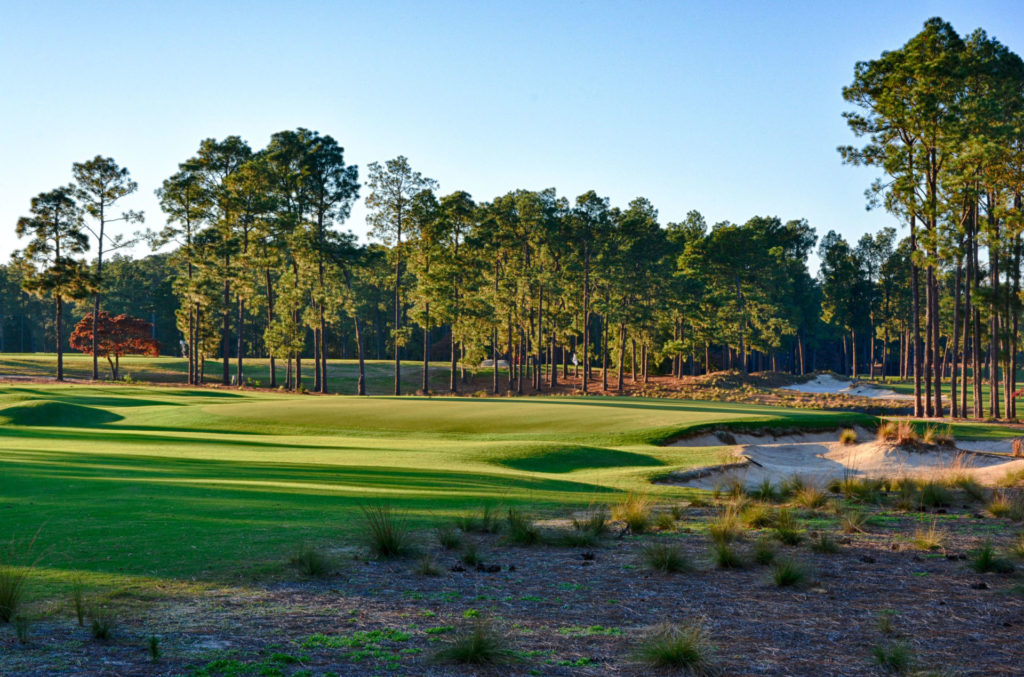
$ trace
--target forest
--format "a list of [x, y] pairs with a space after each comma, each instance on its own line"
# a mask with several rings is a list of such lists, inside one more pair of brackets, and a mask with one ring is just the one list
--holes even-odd
[[[327, 358], [393, 359], [397, 395], [402, 360], [422, 361], [425, 392], [430, 363], [449, 363], [451, 392], [460, 391], [460, 369], [488, 365], [493, 393], [545, 391], [571, 368], [582, 372], [583, 388], [621, 392], [626, 375], [639, 380], [656, 373], [681, 376], [717, 370], [806, 372], [829, 369], [854, 377], [914, 379], [917, 416], [1015, 417], [1024, 171], [1024, 66], [1018, 56], [981, 30], [961, 37], [947, 22], [932, 18], [906, 45], [855, 65], [853, 80], [843, 91], [850, 131], [864, 143], [838, 148], [843, 163], [874, 167], [880, 176], [866, 189], [867, 207], [887, 210], [894, 225], [851, 242], [822, 224], [770, 216], [710, 224], [695, 210], [677, 222], [661, 222], [656, 206], [642, 196], [618, 206], [593, 189], [571, 199], [554, 189], [515, 189], [486, 201], [460, 190], [444, 191], [401, 156], [361, 168], [348, 163], [336, 138], [303, 128], [275, 133], [261, 149], [236, 136], [204, 140], [156, 190], [164, 214], [147, 218], [119, 207], [139, 187], [114, 159], [101, 156], [73, 165], [71, 183], [37, 195], [16, 227], [23, 246], [0, 271], [0, 352], [58, 351], [66, 350], [70, 328], [89, 312], [125, 313], [150, 321], [165, 353], [189, 358], [189, 383], [246, 384], [245, 358], [271, 358], [270, 388], [326, 390]], [[371, 242], [363, 243], [345, 228], [353, 203], [364, 197]], [[119, 250], [145, 244], [155, 253], [134, 258]], [[301, 362], [313, 361], [313, 383], [301, 383]], [[817, 254], [819, 272], [811, 275], [810, 255]]]

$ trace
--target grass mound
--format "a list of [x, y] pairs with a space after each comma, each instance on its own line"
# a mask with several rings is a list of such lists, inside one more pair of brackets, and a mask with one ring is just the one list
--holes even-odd
[[0, 425], [29, 426], [93, 427], [122, 420], [122, 416], [106, 410], [85, 405], [49, 400], [28, 400], [0, 409]]

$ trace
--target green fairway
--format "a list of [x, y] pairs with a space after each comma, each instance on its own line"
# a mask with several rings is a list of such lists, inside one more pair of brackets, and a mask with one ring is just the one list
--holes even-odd
[[97, 585], [136, 581], [211, 581], [272, 575], [302, 541], [341, 549], [358, 543], [361, 505], [384, 498], [408, 512], [419, 529], [486, 502], [524, 504], [535, 512], [564, 515], [565, 509], [614, 500], [626, 492], [643, 491], [667, 499], [686, 490], [648, 483], [650, 475], [719, 461], [723, 448], [686, 449], [660, 446], [660, 441], [698, 427], [750, 425], [830, 427], [867, 418], [860, 415], [709, 402], [615, 398], [456, 399], [319, 397], [233, 391], [121, 386], [33, 385], [0, 389], [0, 510], [4, 541], [29, 539], [38, 529], [39, 576], [59, 586], [74, 572], [85, 572]]

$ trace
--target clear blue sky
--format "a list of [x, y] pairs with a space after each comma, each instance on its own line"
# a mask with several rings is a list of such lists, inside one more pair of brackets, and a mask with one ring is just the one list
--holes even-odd
[[[852, 141], [842, 118], [841, 88], [852, 78], [854, 63], [905, 43], [930, 16], [943, 16], [963, 35], [980, 26], [1019, 53], [1024, 53], [1024, 13], [1017, 2], [460, 2], [172, 2], [0, 2], [0, 261], [18, 246], [13, 227], [34, 194], [71, 181], [70, 164], [103, 153], [129, 168], [141, 187], [123, 206], [145, 210], [150, 228], [164, 224], [152, 191], [207, 138], [238, 134], [260, 148], [274, 131], [302, 126], [335, 136], [345, 148], [347, 161], [361, 166], [405, 154], [415, 169], [440, 181], [442, 192], [465, 189], [482, 201], [513, 189], [555, 187], [569, 198], [592, 188], [621, 205], [642, 194], [659, 208], [662, 222], [681, 220], [689, 209], [700, 210], [709, 221], [744, 221], [755, 214], [808, 219], [821, 235], [833, 228], [851, 239], [895, 221], [882, 212], [865, 212], [863, 193], [874, 173], [841, 165], [835, 147]], [[360, 204], [345, 228], [365, 234], [365, 213]]]

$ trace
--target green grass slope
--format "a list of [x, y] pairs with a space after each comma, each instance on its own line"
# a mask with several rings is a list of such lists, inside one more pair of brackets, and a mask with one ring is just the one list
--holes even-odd
[[258, 392], [173, 388], [26, 384], [0, 388], [0, 543], [26, 541], [39, 531], [33, 551], [41, 557], [36, 582], [57, 590], [77, 571], [97, 586], [156, 580], [166, 585], [273, 575], [303, 541], [337, 549], [358, 544], [361, 531], [359, 506], [383, 499], [410, 513], [415, 527], [426, 528], [485, 502], [527, 505], [531, 511], [553, 513], [619, 498], [624, 492], [645, 491], [665, 500], [685, 494], [683, 489], [649, 484], [649, 477], [669, 470], [719, 462], [723, 448], [686, 449], [659, 445], [665, 439], [706, 426], [829, 427], [868, 419], [860, 415], [732, 404], [627, 398], [557, 398], [499, 399], [314, 397]]

